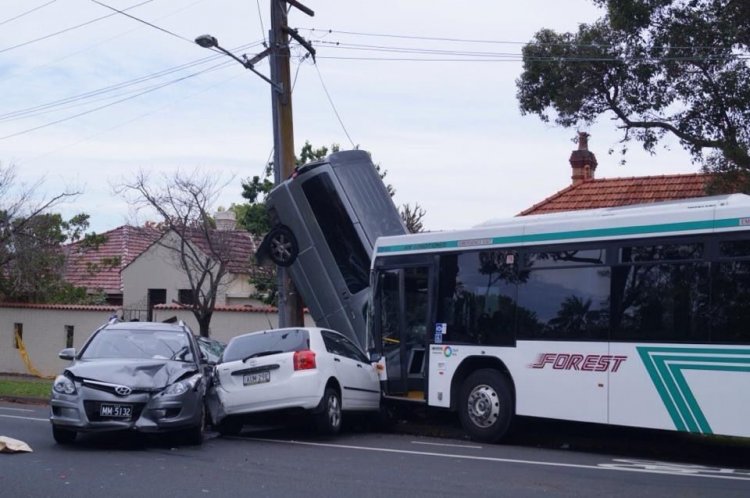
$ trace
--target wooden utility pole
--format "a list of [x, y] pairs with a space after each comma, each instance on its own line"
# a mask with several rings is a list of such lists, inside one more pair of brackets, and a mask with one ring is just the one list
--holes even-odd
[[[311, 51], [311, 47], [287, 26], [287, 3], [312, 16], [314, 12], [294, 0], [271, 0], [271, 27], [269, 35], [270, 49], [270, 66], [271, 70], [274, 149], [274, 179], [276, 186], [286, 179], [293, 173], [295, 166], [295, 157], [291, 89], [289, 35], [293, 37]], [[277, 266], [279, 295], [278, 299], [279, 327], [304, 326], [302, 303], [290, 277], [288, 268]]]

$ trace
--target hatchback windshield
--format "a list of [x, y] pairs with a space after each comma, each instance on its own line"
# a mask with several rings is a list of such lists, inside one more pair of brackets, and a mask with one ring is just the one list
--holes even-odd
[[96, 335], [81, 354], [81, 359], [117, 358], [140, 359], [155, 359], [185, 361], [194, 361], [187, 334], [164, 331], [142, 330], [119, 330], [104, 330]]
[[223, 354], [223, 362], [235, 361], [270, 354], [299, 351], [309, 348], [309, 335], [307, 330], [294, 329], [296, 330], [273, 330], [260, 332], [234, 338], [228, 345]]

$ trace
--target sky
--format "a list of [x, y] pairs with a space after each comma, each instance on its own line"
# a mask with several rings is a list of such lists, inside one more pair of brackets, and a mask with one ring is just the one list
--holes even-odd
[[[0, 164], [15, 167], [19, 185], [40, 183], [39, 200], [69, 189], [81, 194], [55, 210], [69, 217], [81, 212], [90, 214], [90, 229], [100, 233], [127, 223], [139, 223], [155, 216], [136, 212], [116, 189], [142, 171], [156, 181], [177, 171], [206, 173], [225, 185], [215, 208], [241, 203], [241, 180], [261, 174], [273, 150], [270, 85], [232, 60], [198, 46], [192, 41], [201, 34], [215, 35], [221, 46], [248, 57], [262, 51], [269, 27], [270, 0], [2, 0], [0, 12]], [[439, 0], [301, 0], [316, 13], [312, 18], [292, 8], [288, 22], [317, 49], [315, 65], [295, 43], [292, 49], [293, 102], [295, 151], [308, 140], [315, 146], [338, 144], [343, 150], [358, 147], [370, 152], [396, 191], [395, 204], [418, 204], [425, 210], [424, 225], [427, 230], [466, 228], [490, 219], [512, 216], [571, 184], [569, 159], [577, 133], [520, 113], [514, 84], [522, 72], [521, 49], [538, 30], [575, 31], [580, 23], [591, 23], [603, 14], [590, 0], [477, 0], [470, 2]], [[674, 141], [650, 156], [632, 142], [624, 166], [615, 150], [621, 135], [610, 116], [580, 130], [590, 133], [589, 148], [598, 158], [597, 178], [605, 178], [697, 172], [699, 168]], [[255, 66], [260, 73], [270, 74], [266, 60]], [[100, 3], [124, 11], [145, 23], [109, 9]]]

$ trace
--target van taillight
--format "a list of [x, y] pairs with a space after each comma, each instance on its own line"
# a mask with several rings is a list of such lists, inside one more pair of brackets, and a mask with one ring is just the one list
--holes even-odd
[[312, 369], [316, 368], [315, 353], [310, 350], [303, 350], [301, 351], [296, 351], [293, 356], [294, 370], [303, 370]]

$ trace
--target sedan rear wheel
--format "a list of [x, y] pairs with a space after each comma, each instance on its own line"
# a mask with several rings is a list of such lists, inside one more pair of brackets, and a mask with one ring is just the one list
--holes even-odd
[[335, 389], [328, 387], [325, 392], [320, 404], [318, 413], [316, 413], [316, 424], [319, 432], [330, 435], [334, 435], [341, 431], [342, 417], [342, 413], [340, 396]]
[[222, 420], [216, 427], [217, 431], [223, 436], [233, 436], [237, 435], [242, 431], [243, 423], [241, 419], [231, 417], [227, 417]]
[[53, 436], [54, 440], [59, 444], [65, 445], [66, 444], [70, 444], [74, 442], [77, 436], [77, 432], [72, 430], [64, 429], [54, 426], [52, 428]]

